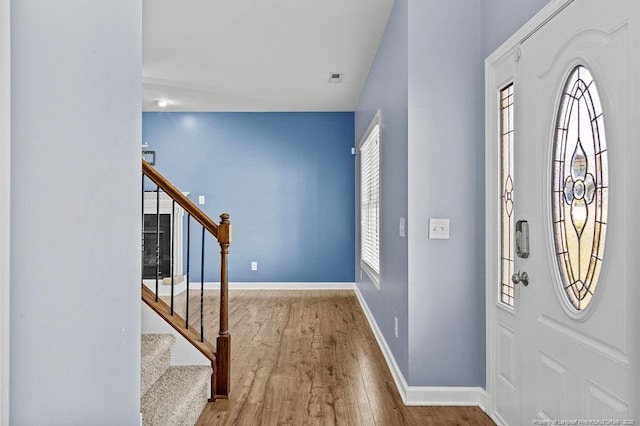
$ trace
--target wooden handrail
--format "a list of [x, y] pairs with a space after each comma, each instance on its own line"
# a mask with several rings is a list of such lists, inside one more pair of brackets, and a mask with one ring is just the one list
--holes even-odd
[[142, 167], [143, 173], [168, 195], [198, 222], [214, 236], [218, 239], [218, 225], [211, 219], [179, 190], [153, 167], [142, 158]]

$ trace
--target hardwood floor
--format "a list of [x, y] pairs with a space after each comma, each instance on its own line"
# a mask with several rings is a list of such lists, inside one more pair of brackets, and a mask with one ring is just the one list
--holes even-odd
[[[208, 404], [199, 419], [198, 425], [492, 425], [492, 421], [477, 407], [404, 407], [384, 358], [353, 291], [230, 291], [231, 368], [231, 393], [229, 399]], [[207, 291], [205, 295], [205, 337], [214, 343], [217, 332], [217, 292]], [[200, 292], [191, 290], [189, 297], [190, 324], [199, 327]], [[185, 294], [175, 301], [175, 309], [183, 316]]]

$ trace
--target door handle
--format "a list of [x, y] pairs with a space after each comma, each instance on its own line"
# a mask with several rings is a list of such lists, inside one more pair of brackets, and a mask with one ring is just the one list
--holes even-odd
[[528, 272], [523, 271], [522, 273], [518, 272], [513, 274], [511, 279], [514, 284], [517, 284], [522, 283], [523, 286], [528, 286], [529, 282], [529, 277], [527, 273]]

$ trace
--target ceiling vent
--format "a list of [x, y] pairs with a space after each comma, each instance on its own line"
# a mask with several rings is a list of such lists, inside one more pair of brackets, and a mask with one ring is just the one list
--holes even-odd
[[341, 83], [342, 81], [343, 74], [341, 73], [337, 73], [331, 72], [329, 73], [328, 82], [331, 83]]

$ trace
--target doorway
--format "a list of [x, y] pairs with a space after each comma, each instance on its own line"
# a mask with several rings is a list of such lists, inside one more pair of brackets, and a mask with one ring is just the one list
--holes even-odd
[[585, 421], [589, 424], [627, 424], [639, 421], [638, 292], [638, 200], [638, 122], [638, 64], [640, 5], [632, 0], [612, 1], [584, 0], [557, 2], [540, 13], [486, 61], [486, 149], [487, 261], [487, 370], [488, 412], [498, 424], [549, 424], [553, 421]]

